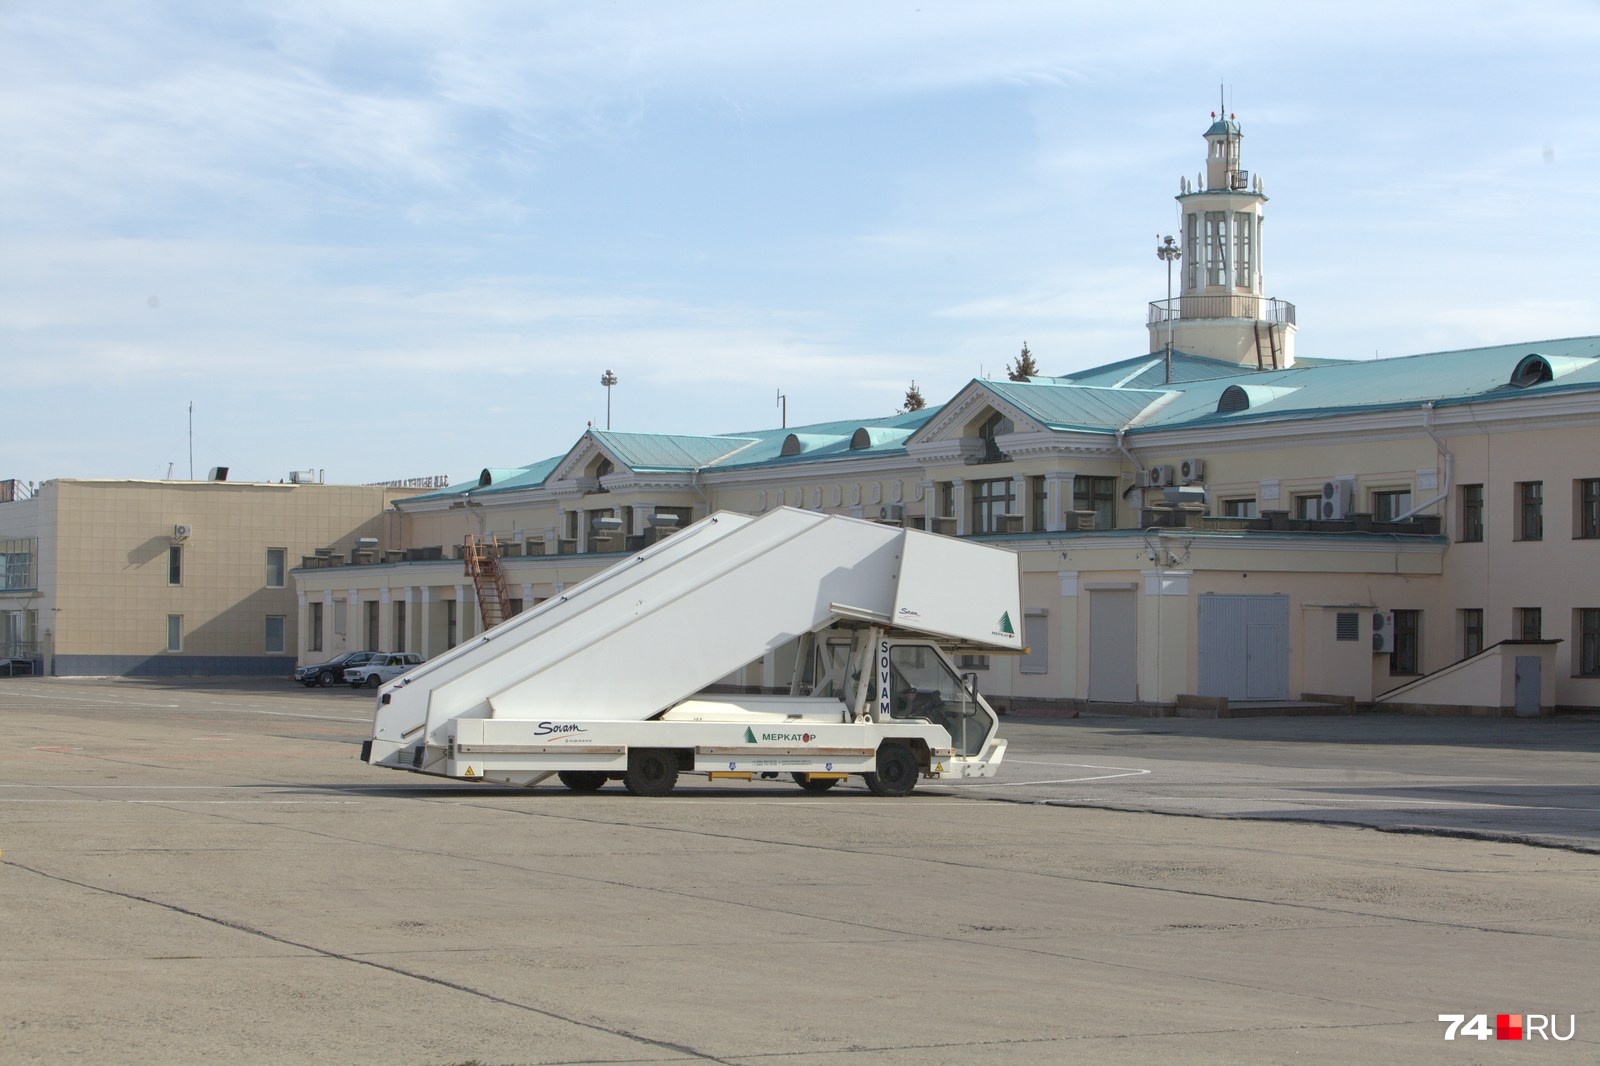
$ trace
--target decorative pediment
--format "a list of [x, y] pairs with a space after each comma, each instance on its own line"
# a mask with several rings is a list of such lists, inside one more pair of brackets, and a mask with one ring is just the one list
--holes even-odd
[[614, 456], [607, 452], [591, 430], [587, 432], [578, 440], [552, 472], [549, 478], [550, 482], [563, 482], [583, 478], [597, 479], [602, 475], [597, 471], [602, 461], [611, 463], [613, 471], [623, 466]]

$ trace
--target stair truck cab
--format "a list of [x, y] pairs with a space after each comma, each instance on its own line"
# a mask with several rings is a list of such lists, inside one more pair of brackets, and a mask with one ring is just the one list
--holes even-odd
[[[373, 765], [454, 779], [531, 786], [555, 777], [570, 789], [589, 792], [617, 779], [634, 795], [665, 795], [684, 772], [718, 778], [769, 779], [787, 775], [806, 790], [823, 791], [856, 774], [878, 795], [908, 794], [920, 780], [993, 777], [1006, 753], [995, 713], [951, 660], [952, 653], [1021, 653], [1019, 560], [1013, 552], [897, 526], [781, 507], [758, 518], [720, 511], [386, 684], [378, 692], [371, 739], [363, 744], [363, 760]], [[767, 656], [794, 664], [782, 694], [711, 694], [707, 688]]]

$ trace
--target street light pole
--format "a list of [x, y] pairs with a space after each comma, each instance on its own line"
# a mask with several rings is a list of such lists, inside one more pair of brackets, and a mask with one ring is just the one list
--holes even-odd
[[1167, 264], [1167, 298], [1165, 308], [1167, 332], [1164, 367], [1164, 384], [1171, 384], [1171, 367], [1173, 324], [1174, 317], [1172, 303], [1172, 268], [1175, 261], [1181, 258], [1182, 252], [1173, 236], [1168, 235], [1163, 238], [1157, 248], [1157, 256]]
[[606, 369], [599, 382], [606, 388], [607, 408], [606, 427], [609, 432], [611, 428], [611, 388], [618, 384], [618, 378], [612, 370]]

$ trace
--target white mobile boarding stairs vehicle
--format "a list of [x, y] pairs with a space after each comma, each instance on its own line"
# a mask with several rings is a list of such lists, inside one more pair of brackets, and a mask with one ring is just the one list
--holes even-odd
[[[555, 775], [570, 789], [590, 792], [617, 778], [635, 795], [665, 795], [683, 771], [746, 780], [790, 774], [802, 788], [821, 792], [856, 773], [878, 795], [905, 795], [920, 779], [993, 777], [1005, 753], [995, 714], [946, 657], [952, 652], [1021, 652], [1019, 558], [1011, 551], [882, 524], [782, 507], [757, 519], [720, 511], [386, 684], [379, 690], [372, 739], [363, 745], [364, 762], [448, 778], [530, 786]], [[713, 695], [701, 691], [738, 669], [792, 645], [796, 662], [789, 695]]]

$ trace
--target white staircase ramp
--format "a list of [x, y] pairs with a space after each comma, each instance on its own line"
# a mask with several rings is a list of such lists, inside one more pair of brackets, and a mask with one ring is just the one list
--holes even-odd
[[532, 720], [636, 721], [651, 717], [806, 633], [816, 631], [840, 616], [864, 618], [988, 649], [1018, 650], [1018, 562], [1014, 552], [853, 518], [782, 508], [755, 519], [723, 512], [712, 516], [425, 665], [383, 693], [390, 702], [378, 708], [374, 740], [410, 745], [425, 721], [430, 745], [446, 744], [454, 718], [472, 717]]

